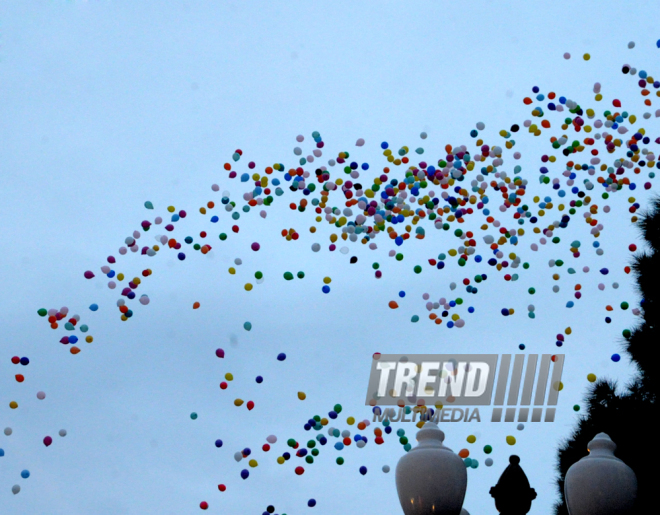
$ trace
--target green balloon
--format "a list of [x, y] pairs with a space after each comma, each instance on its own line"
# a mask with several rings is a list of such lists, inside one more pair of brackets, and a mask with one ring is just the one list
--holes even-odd
[[47, 314], [47, 310], [43, 308], [42, 308], [38, 310], [38, 315], [42, 317], [45, 317]]
[[414, 271], [416, 274], [420, 274], [422, 271], [422, 267], [420, 265], [416, 265], [414, 268]]
[[339, 465], [342, 465], [344, 463], [344, 459], [343, 457], [339, 457], [336, 459], [336, 463]]
[[486, 445], [483, 450], [486, 454], [490, 454], [492, 451], [492, 446], [488, 445]]
[[342, 410], [342, 406], [340, 404], [336, 404], [333, 409], [336, 413], [340, 414]]
[[194, 412], [190, 414], [190, 418], [193, 420], [195, 420], [199, 417], [198, 416], [196, 412]]
[[293, 275], [291, 272], [285, 272], [283, 276], [285, 280], [292, 280], [294, 276]]
[[154, 207], [151, 201], [146, 201], [144, 204], [145, 208], [150, 209], [154, 209]]
[[303, 279], [305, 277], [305, 273], [303, 271], [299, 271], [297, 274], [297, 276], [299, 279]]

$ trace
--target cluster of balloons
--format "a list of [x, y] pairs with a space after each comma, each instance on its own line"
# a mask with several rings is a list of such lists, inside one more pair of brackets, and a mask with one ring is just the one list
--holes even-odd
[[[568, 289], [567, 309], [591, 293], [570, 276], [590, 273], [590, 266], [570, 266], [559, 255], [570, 261], [604, 253], [598, 238], [605, 229], [605, 215], [613, 211], [636, 222], [641, 200], [632, 193], [637, 189], [650, 190], [660, 163], [656, 156], [659, 141], [642, 125], [653, 117], [660, 117], [660, 110], [651, 111], [653, 93], [660, 97], [660, 83], [647, 72], [625, 64], [620, 71], [636, 80], [642, 102], [626, 101], [627, 109], [642, 108], [640, 117], [625, 109], [622, 99], [611, 99], [606, 107], [595, 109], [605, 99], [600, 82], [593, 86], [593, 101], [577, 101], [535, 86], [523, 103], [530, 108], [530, 118], [498, 131], [499, 140], [485, 139], [486, 124], [478, 121], [465, 144], [444, 146], [444, 152], [431, 160], [423, 147], [393, 147], [385, 140], [378, 145], [385, 165], [375, 173], [376, 165], [356, 157], [366, 144], [362, 137], [355, 142], [356, 151], [340, 151], [321, 164], [327, 146], [318, 132], [313, 132], [310, 152], [303, 156], [304, 135], [296, 136], [295, 163], [289, 166], [277, 162], [257, 173], [253, 160], [241, 171], [242, 150], [237, 149], [224, 167], [229, 182], [238, 182], [244, 191], [238, 197], [225, 190], [218, 201], [208, 201], [197, 209], [205, 224], [197, 236], [179, 236], [189, 213], [168, 205], [166, 214], [143, 220], [116, 251], [121, 258], [110, 255], [100, 268], [109, 289], [121, 293], [116, 302], [120, 320], [126, 322], [151, 301], [148, 294], [136, 292], [146, 288], [153, 269], [147, 268], [132, 279], [119, 270], [118, 260], [130, 253], [146, 260], [170, 251], [182, 262], [196, 253], [205, 255], [212, 251], [211, 238], [224, 242], [240, 232], [239, 220], [255, 208], [263, 219], [285, 194], [291, 197], [286, 207], [312, 220], [309, 230], [312, 252], [350, 253], [349, 245], [363, 245], [373, 252], [386, 245], [394, 266], [407, 266], [413, 274], [448, 273], [450, 262], [466, 272], [453, 276], [448, 290], [465, 287], [465, 294], [447, 293], [436, 301], [426, 292], [422, 297], [431, 324], [449, 329], [462, 329], [475, 309], [461, 295], [476, 295], [485, 288], [488, 277], [514, 283], [527, 274], [530, 281], [546, 283], [527, 286], [524, 292], [531, 296], [544, 289], [557, 293]], [[331, 437], [338, 439], [331, 447], [338, 451], [367, 446], [368, 436], [329, 426], [327, 437], [319, 432], [342, 412], [339, 403], [324, 417], [315, 415], [303, 423], [304, 430], [318, 433], [304, 445], [291, 437], [286, 443], [305, 464], [311, 466]], [[37, 310], [53, 330], [64, 332], [58, 341], [78, 355], [81, 341], [94, 342], [87, 324], [66, 308]], [[443, 250], [421, 262], [408, 265], [401, 248], [433, 235]], [[523, 156], [517, 134], [548, 135], [548, 150], [545, 154]], [[530, 272], [529, 255], [547, 253], [549, 273]], [[382, 300], [382, 309], [403, 310], [409, 302], [405, 290], [398, 291], [398, 300]], [[374, 431], [374, 443], [381, 446], [393, 428], [388, 417]], [[514, 316], [520, 296], [494, 309], [505, 317]], [[292, 243], [306, 238], [306, 231], [283, 229], [280, 235]], [[370, 277], [383, 278], [384, 267], [377, 261], [364, 266]], [[240, 252], [268, 253], [262, 242], [253, 241]], [[475, 470], [480, 463], [465, 449], [459, 453], [467, 466]], [[412, 448], [402, 427], [395, 434], [405, 452]], [[306, 273], [283, 271], [283, 280], [305, 279]], [[553, 338], [557, 347], [564, 346], [570, 327]], [[321, 293], [330, 294], [331, 276], [322, 277]], [[161, 231], [150, 244], [140, 238], [153, 229]], [[243, 260], [238, 256], [227, 272], [235, 276]], [[272, 434], [261, 448], [267, 453], [278, 439]], [[247, 447], [233, 455], [238, 462], [252, 453]], [[602, 276], [621, 272], [609, 266], [597, 269]], [[328, 242], [321, 244], [321, 226], [329, 226]], [[287, 450], [276, 461], [283, 465], [294, 457]], [[12, 357], [14, 365], [29, 365], [29, 358]], [[537, 317], [535, 304], [526, 306], [529, 319]], [[98, 271], [86, 270], [82, 277], [96, 280]], [[533, 182], [547, 194], [530, 195]], [[225, 391], [233, 378], [229, 372], [220, 386]], [[253, 273], [256, 285], [264, 283], [262, 271]], [[211, 231], [222, 219], [230, 229]], [[370, 425], [367, 419], [356, 424], [361, 433]], [[615, 308], [607, 304], [607, 325]], [[14, 380], [23, 384], [26, 376], [17, 372]], [[293, 472], [301, 476], [306, 469], [298, 464]], [[251, 474], [246, 467], [239, 475], [246, 480]], [[620, 309], [625, 312], [631, 305], [622, 299]], [[256, 458], [249, 459], [249, 469], [258, 467]], [[357, 256], [351, 256], [348, 263], [360, 266]], [[254, 325], [246, 320], [243, 329], [250, 332]], [[638, 246], [627, 241], [627, 248], [634, 253]], [[356, 470], [364, 476], [368, 469], [362, 464]], [[513, 446], [517, 438], [507, 435], [506, 442]], [[47, 448], [53, 441], [48, 435], [42, 441]], [[100, 309], [96, 302], [88, 307], [92, 313]], [[255, 285], [248, 281], [243, 288], [250, 292]], [[217, 348], [217, 358], [225, 358], [225, 351]], [[148, 211], [156, 208], [149, 200], [144, 205]], [[422, 320], [416, 313], [410, 319], [413, 324]], [[597, 381], [596, 374], [589, 373], [587, 381]], [[241, 407], [245, 402], [237, 397], [233, 404]], [[221, 186], [213, 183], [211, 190], [217, 194]], [[346, 423], [352, 427], [356, 419], [348, 416]], [[250, 400], [245, 406], [251, 411], [256, 404]], [[346, 461], [341, 455], [334, 460], [340, 465]], [[47, 394], [39, 391], [36, 396], [43, 401]], [[10, 409], [18, 409], [18, 403], [12, 399]], [[280, 353], [276, 359], [283, 362], [287, 355]], [[614, 354], [610, 359], [617, 363], [621, 356]], [[476, 436], [470, 435], [467, 442], [476, 443]], [[301, 391], [297, 399], [306, 400], [306, 394]], [[598, 284], [598, 291], [605, 291], [605, 283]], [[200, 302], [194, 302], [193, 309], [202, 309]], [[489, 467], [493, 462], [490, 457], [483, 462]], [[485, 455], [494, 449], [486, 444]], [[199, 507], [208, 509], [206, 500]]]

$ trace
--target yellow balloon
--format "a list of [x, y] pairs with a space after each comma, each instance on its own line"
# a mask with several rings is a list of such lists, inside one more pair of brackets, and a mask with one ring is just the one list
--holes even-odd
[[348, 425], [352, 425], [356, 422], [355, 421], [354, 417], [351, 416], [347, 418], [347, 421]]
[[591, 57], [589, 53], [585, 53], [583, 57], [584, 60], [586, 61], [590, 60], [590, 56]]
[[511, 445], [515, 445], [516, 441], [515, 437], [511, 436], [507, 436], [506, 439], [507, 444]]
[[248, 462], [248, 463], [250, 467], [254, 468], [258, 466], [258, 462], [254, 459], [253, 459]]
[[281, 456], [280, 455], [277, 459], [278, 464], [284, 464], [285, 460], [285, 458]]
[[473, 435], [469, 435], [467, 438], [467, 442], [472, 444], [476, 442], [476, 437]]
[[594, 382], [595, 382], [597, 378], [595, 374], [591, 373], [587, 375], [587, 377], [588, 381], [593, 383]]
[[91, 336], [86, 336], [86, 342], [88, 343], [92, 343], [93, 341], [93, 337]]
[[236, 406], [240, 406], [242, 405], [244, 401], [241, 399], [237, 399], [239, 398], [235, 399], [234, 404]]
[[229, 373], [226, 373], [225, 375], [225, 379], [228, 381], [232, 381], [233, 379], [233, 374]]
[[228, 270], [230, 274], [234, 275], [236, 272], [235, 268], [231, 267]]
[[299, 391], [297, 394], [298, 398], [301, 400], [305, 400], [306, 398], [306, 394], [303, 392]]
[[424, 420], [420, 420], [416, 423], [416, 427], [420, 428], [421, 429], [425, 423], [425, 421]]
[[118, 273], [117, 276], [116, 275], [118, 281], [123, 281], [124, 277], [125, 277], [123, 273]]
[[324, 277], [323, 282], [326, 284], [330, 284], [331, 282], [331, 278], [329, 277]]
[[246, 291], [251, 291], [253, 287], [254, 286], [250, 283], [246, 283], [244, 287]]
[[554, 383], [553, 384], [553, 389], [555, 389], [557, 391], [561, 391], [563, 388], [563, 383], [559, 381], [558, 381]]
[[324, 426], [328, 424], [329, 422], [330, 421], [326, 418], [322, 418], [321, 420], [321, 424]]
[[18, 406], [17, 402], [13, 401], [11, 401], [9, 405], [11, 409], [16, 409]]
[[168, 209], [167, 207], [168, 212], [173, 213], [175, 211], [175, 207], [173, 206], [168, 206]]

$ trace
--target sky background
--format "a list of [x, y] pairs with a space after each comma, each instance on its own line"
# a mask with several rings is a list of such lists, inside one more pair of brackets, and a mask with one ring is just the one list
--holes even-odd
[[[323, 163], [344, 149], [376, 173], [386, 164], [379, 145], [425, 147], [424, 160], [436, 162], [446, 145], [474, 144], [468, 133], [482, 120], [486, 142], [503, 145], [496, 133], [530, 117], [522, 101], [535, 85], [602, 111], [617, 97], [640, 118], [643, 111], [635, 78], [620, 74], [624, 62], [653, 73], [658, 57], [654, 2], [344, 2], [329, 2], [116, 2], [98, 1], [0, 2], [0, 253], [2, 344], [0, 426], [13, 428], [12, 436], [0, 435], [0, 510], [4, 513], [92, 514], [193, 513], [207, 500], [210, 513], [261, 514], [269, 504], [289, 515], [308, 513], [307, 499], [317, 499], [314, 513], [400, 514], [393, 469], [404, 451], [391, 435], [382, 446], [373, 445], [373, 424], [363, 432], [371, 440], [364, 449], [348, 448], [341, 468], [334, 462], [338, 452], [328, 444], [302, 477], [293, 473], [295, 458], [281, 466], [275, 462], [291, 437], [303, 442], [314, 436], [301, 428], [307, 419], [340, 403], [345, 407], [335, 428], [347, 429], [346, 417], [371, 418], [364, 401], [372, 353], [516, 353], [523, 342], [527, 353], [556, 353], [555, 336], [571, 326], [557, 419], [553, 424], [490, 424], [490, 409], [482, 409], [482, 422], [445, 424], [446, 445], [456, 451], [468, 447], [481, 466], [469, 472], [465, 508], [474, 515], [496, 512], [488, 493], [515, 452], [538, 495], [530, 514], [548, 514], [557, 498], [554, 483], [556, 448], [576, 423], [572, 406], [585, 396], [588, 372], [626, 382], [633, 372], [626, 359], [613, 364], [622, 330], [636, 322], [632, 314], [616, 308], [607, 326], [604, 305], [639, 304], [630, 277], [621, 272], [632, 256], [626, 247], [640, 238], [630, 222], [626, 191], [612, 199], [601, 239], [604, 256], [597, 256], [583, 223], [571, 224], [561, 241], [582, 240], [582, 257], [574, 261], [565, 244], [533, 254], [525, 237], [515, 250], [533, 266], [514, 283], [504, 282], [494, 269], [471, 263], [462, 270], [453, 261], [440, 273], [425, 262], [456, 243], [426, 222], [427, 239], [406, 241], [400, 264], [386, 254], [395, 245], [381, 235], [376, 252], [349, 242], [350, 256], [326, 251], [331, 227], [313, 222], [313, 212], [292, 213], [287, 204], [300, 198], [287, 190], [262, 220], [255, 209], [241, 216], [239, 235], [229, 232], [234, 223], [223, 211], [216, 226], [198, 212], [199, 207], [222, 196], [210, 189], [214, 182], [240, 200], [246, 185], [228, 179], [223, 167], [238, 147], [244, 155], [234, 169], [243, 172], [255, 160], [257, 173], [273, 163], [295, 164], [296, 135], [304, 134], [303, 155], [311, 153], [311, 133], [319, 130], [325, 142]], [[183, 263], [169, 249], [152, 258], [116, 252], [143, 220], [166, 215], [168, 204], [189, 213], [172, 234], [178, 239], [207, 230], [213, 251], [205, 256], [191, 250]], [[132, 278], [148, 266], [153, 271], [136, 292], [150, 295], [149, 306], [136, 305], [134, 318], [122, 323], [115, 304], [120, 290], [109, 291], [99, 269], [109, 254], [120, 257], [113, 269]], [[52, 331], [36, 311], [64, 306], [80, 316], [96, 340], [74, 357], [58, 342], [64, 330]], [[435, 299], [460, 295], [477, 310], [460, 330], [429, 322], [422, 293]], [[547, 133], [536, 139], [523, 130], [515, 137], [531, 195], [551, 193], [537, 182], [538, 156], [548, 152]], [[561, 292], [552, 293], [548, 259], [562, 258], [579, 272], [573, 277], [562, 271]], [[244, 482], [232, 454], [249, 446], [260, 464]], [[448, 286], [478, 272], [490, 274], [476, 296]], [[583, 285], [584, 298], [567, 310], [575, 281]], [[266, 280], [247, 293], [242, 287], [260, 269]], [[154, 226], [138, 243], [151, 246], [163, 231]], [[593, 102], [592, 86], [598, 80], [608, 102]], [[292, 227], [301, 234], [299, 241], [286, 242], [279, 232]], [[304, 280], [283, 281], [283, 271], [306, 271]], [[268, 454], [259, 450], [270, 433], [280, 438]], [[253, 411], [232, 405], [236, 396], [257, 403]], [[493, 445], [493, 467], [483, 466], [485, 444]], [[224, 392], [217, 387], [226, 371], [236, 378]], [[11, 364], [13, 355], [30, 357], [28, 368]], [[236, 257], [244, 260], [235, 276], [226, 272]], [[330, 295], [321, 293], [323, 276], [332, 277]], [[374, 280], [372, 262], [380, 262], [384, 277]], [[526, 318], [528, 303], [535, 303], [537, 319]], [[502, 318], [502, 307], [515, 307], [516, 315]], [[606, 278], [594, 273], [604, 265], [613, 271]], [[47, 434], [55, 439], [48, 449], [40, 442]], [[227, 351], [224, 361], [214, 357], [219, 346]], [[92, 269], [98, 277], [85, 281], [83, 271]], [[386, 305], [395, 298], [401, 307], [393, 312]], [[516, 435], [517, 445], [507, 446], [505, 436]], [[310, 252], [314, 241], [323, 244], [321, 253]], [[249, 250], [253, 240], [262, 244], [259, 253]], [[425, 266], [422, 275], [412, 273], [415, 263]], [[483, 222], [479, 218], [465, 224], [474, 229]], [[403, 423], [411, 439], [417, 428]], [[531, 285], [539, 291], [532, 299], [526, 292]], [[643, 122], [652, 135], [657, 122]]]

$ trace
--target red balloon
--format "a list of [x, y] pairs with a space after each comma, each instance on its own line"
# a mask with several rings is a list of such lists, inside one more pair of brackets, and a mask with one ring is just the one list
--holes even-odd
[[219, 491], [223, 492], [226, 491], [226, 486], [223, 484], [222, 484], [218, 485], [218, 487]]
[[249, 401], [247, 404], [247, 408], [248, 410], [252, 410], [254, 407], [254, 403], [253, 401]]
[[302, 475], [304, 472], [305, 471], [303, 467], [299, 466], [297, 468], [296, 466], [295, 473], [298, 475]]
[[266, 443], [262, 446], [262, 450], [265, 452], [268, 452], [270, 449], [270, 445]]
[[208, 503], [204, 501], [200, 503], [200, 508], [203, 510], [207, 510], [208, 508]]

